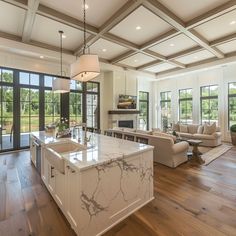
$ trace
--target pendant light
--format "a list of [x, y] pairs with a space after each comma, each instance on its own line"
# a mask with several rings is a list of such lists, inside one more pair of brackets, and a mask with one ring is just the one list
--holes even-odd
[[[53, 80], [53, 84], [52, 89], [55, 93], [65, 93], [70, 92], [70, 80], [61, 78], [57, 78]], [[62, 63], [62, 36], [64, 32], [60, 30], [61, 31], [58, 31], [60, 35], [60, 62], [61, 76], [63, 76]]]
[[87, 49], [86, 40], [86, 4], [85, 0], [83, 2], [83, 9], [84, 17], [83, 21], [84, 27], [83, 31], [84, 35], [83, 49], [83, 53], [76, 62], [71, 65], [71, 79], [76, 80], [83, 82], [86, 82], [93, 79], [99, 75], [100, 73], [100, 69], [99, 60], [97, 55], [93, 55], [88, 52], [86, 55], [86, 47]]

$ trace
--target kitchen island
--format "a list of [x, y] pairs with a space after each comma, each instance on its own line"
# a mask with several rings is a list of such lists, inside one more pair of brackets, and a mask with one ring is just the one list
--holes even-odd
[[74, 231], [80, 236], [90, 236], [101, 235], [115, 225], [146, 204], [153, 200], [153, 147], [148, 145], [143, 144], [92, 133], [87, 134], [92, 137], [89, 142], [83, 143], [84, 132], [80, 132], [77, 137], [71, 138], [56, 139], [52, 134], [41, 131], [31, 133], [31, 160], [37, 167], [42, 179], [48, 190], [69, 222]]

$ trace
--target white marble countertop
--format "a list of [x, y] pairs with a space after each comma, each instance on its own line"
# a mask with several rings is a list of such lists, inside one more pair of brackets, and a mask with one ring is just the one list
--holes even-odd
[[[61, 156], [79, 170], [84, 170], [96, 166], [112, 162], [113, 161], [124, 158], [151, 150], [153, 150], [153, 146], [121, 139], [115, 138], [108, 136], [97, 134], [87, 132], [87, 137], [91, 136], [91, 140], [87, 143], [88, 149], [76, 152], [65, 153], [61, 154]], [[41, 144], [46, 145], [52, 143], [58, 142], [62, 142], [66, 140], [70, 140], [83, 145], [83, 142], [78, 142], [78, 137], [74, 138], [76, 139], [70, 138], [56, 139], [53, 135], [44, 131], [37, 132], [30, 133], [41, 142]], [[84, 133], [80, 131], [80, 137], [84, 135]], [[80, 140], [84, 140], [81, 137]]]

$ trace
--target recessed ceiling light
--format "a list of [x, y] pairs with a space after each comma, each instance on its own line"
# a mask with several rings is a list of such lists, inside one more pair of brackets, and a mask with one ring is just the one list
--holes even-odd
[[86, 5], [82, 5], [82, 8], [85, 8], [86, 11], [89, 7], [88, 4], [84, 4]]
[[134, 62], [138, 62], [137, 58], [136, 60], [135, 58]]
[[198, 56], [194, 56], [194, 59], [198, 59]]
[[41, 59], [43, 59], [45, 57], [41, 55], [40, 58]]
[[67, 36], [64, 34], [62, 34], [62, 38], [65, 39]]
[[176, 46], [172, 43], [168, 46], [172, 47]]
[[236, 24], [236, 21], [232, 21], [231, 20], [230, 25], [232, 25]]
[[136, 26], [136, 30], [140, 30], [141, 28], [141, 26]]
[[104, 49], [101, 50], [104, 52], [106, 52], [108, 50], [104, 48]]

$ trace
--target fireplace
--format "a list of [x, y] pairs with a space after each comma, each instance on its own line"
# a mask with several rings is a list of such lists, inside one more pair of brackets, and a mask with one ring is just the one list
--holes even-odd
[[134, 127], [134, 123], [133, 120], [120, 120], [119, 119], [118, 124], [119, 127], [128, 128], [133, 128]]

